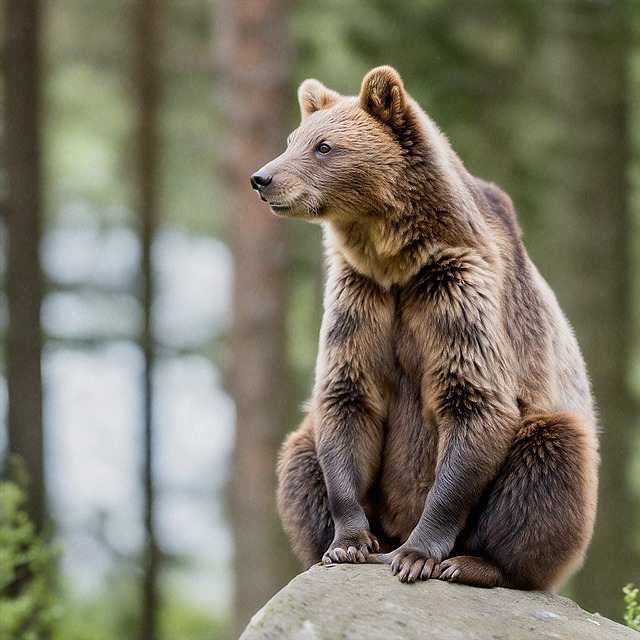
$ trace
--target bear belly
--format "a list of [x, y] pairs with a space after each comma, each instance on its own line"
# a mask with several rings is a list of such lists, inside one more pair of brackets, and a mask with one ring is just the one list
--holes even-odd
[[378, 489], [378, 498], [374, 507], [375, 516], [386, 535], [404, 541], [419, 521], [425, 502], [426, 497], [434, 481], [437, 458], [437, 436], [435, 428], [423, 415], [419, 389], [398, 366], [395, 393], [391, 402], [385, 440]]

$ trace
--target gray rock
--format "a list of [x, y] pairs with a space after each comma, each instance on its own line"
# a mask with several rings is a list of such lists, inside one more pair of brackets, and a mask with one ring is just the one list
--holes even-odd
[[568, 640], [640, 640], [640, 633], [598, 615], [586, 612], [569, 599], [543, 592], [530, 592], [505, 589], [481, 589], [433, 580], [408, 585], [400, 583], [385, 565], [331, 565], [313, 567], [293, 580], [256, 613], [241, 636], [240, 640], [521, 640], [563, 639]]

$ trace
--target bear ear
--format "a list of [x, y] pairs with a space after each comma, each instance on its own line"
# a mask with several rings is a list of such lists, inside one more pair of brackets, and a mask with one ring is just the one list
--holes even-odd
[[298, 98], [301, 110], [302, 121], [316, 111], [330, 108], [336, 104], [341, 97], [340, 94], [326, 87], [320, 82], [314, 79], [306, 79], [300, 86], [298, 90]]
[[399, 132], [403, 127], [405, 120], [405, 113], [407, 106], [406, 96], [402, 79], [396, 70], [389, 66], [380, 66], [370, 71], [364, 78], [360, 94], [360, 104], [361, 108], [383, 123], [389, 125], [394, 131]]

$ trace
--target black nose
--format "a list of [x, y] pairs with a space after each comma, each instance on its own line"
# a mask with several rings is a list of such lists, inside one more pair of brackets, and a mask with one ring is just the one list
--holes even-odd
[[252, 175], [250, 179], [252, 188], [256, 190], [261, 190], [265, 188], [272, 182], [273, 176], [264, 172], [258, 171]]

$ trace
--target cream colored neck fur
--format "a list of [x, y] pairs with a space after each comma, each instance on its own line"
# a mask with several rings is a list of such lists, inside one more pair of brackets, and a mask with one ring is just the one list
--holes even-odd
[[424, 264], [431, 250], [431, 244], [425, 240], [424, 245], [415, 251], [409, 252], [388, 229], [384, 223], [373, 223], [369, 221], [368, 225], [355, 222], [344, 224], [329, 222], [324, 225], [325, 244], [329, 252], [335, 251], [341, 254], [358, 272], [371, 278], [387, 289], [396, 284], [404, 284], [419, 271]]
[[[446, 238], [438, 232], [438, 225], [430, 223], [429, 216], [435, 215], [427, 210], [406, 212], [398, 204], [394, 215], [387, 211], [379, 215], [372, 215], [361, 218], [351, 217], [347, 220], [341, 219], [329, 219], [323, 224], [325, 243], [328, 252], [338, 252], [358, 272], [371, 278], [385, 288], [405, 284], [420, 271], [435, 251], [441, 251], [443, 247], [452, 247], [480, 248], [482, 242], [486, 243], [486, 225], [476, 206], [454, 207], [443, 215], [451, 216], [446, 228], [450, 233]], [[462, 183], [460, 191], [466, 194], [467, 203], [474, 200]]]

